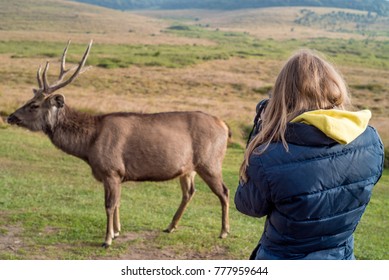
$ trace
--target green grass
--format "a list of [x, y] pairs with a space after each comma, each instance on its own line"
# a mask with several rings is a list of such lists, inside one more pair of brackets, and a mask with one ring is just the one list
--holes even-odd
[[[249, 35], [247, 32], [229, 32], [195, 26], [190, 26], [181, 24], [181, 25], [173, 25], [174, 29], [167, 29], [167, 31], [178, 36], [209, 39], [218, 43], [219, 48], [224, 49], [224, 52], [231, 56], [238, 56], [246, 58], [255, 57], [262, 57], [278, 59], [286, 59], [290, 54], [290, 50], [296, 50], [300, 48], [307, 48], [314, 49], [331, 56], [336, 63], [345, 64], [352, 66], [362, 65], [366, 67], [387, 69], [389, 66], [388, 62], [389, 44], [389, 40], [377, 41], [373, 39], [359, 40], [351, 39], [347, 40], [343, 39], [315, 38], [308, 40], [301, 40], [289, 39], [281, 41], [277, 41], [270, 39], [262, 40]], [[177, 28], [177, 26], [181, 26], [184, 28]]]
[[[161, 232], [169, 223], [180, 202], [181, 191], [177, 180], [159, 183], [125, 183], [123, 187], [121, 214], [123, 229], [123, 237], [113, 241], [113, 247], [107, 250], [100, 248], [105, 232], [105, 217], [102, 186], [91, 177], [89, 167], [82, 161], [67, 155], [56, 149], [44, 135], [15, 128], [0, 129], [0, 231], [0, 245], [4, 245], [9, 237], [7, 250], [0, 250], [0, 259], [91, 259], [122, 258], [134, 248], [148, 248], [158, 254], [167, 250], [182, 258], [187, 257], [200, 256], [205, 259], [215, 250], [223, 252], [218, 258], [237, 259], [246, 259], [261, 235], [264, 219], [259, 220], [244, 216], [235, 210], [233, 199], [237, 183], [237, 173], [242, 157], [243, 150], [235, 146], [229, 147], [224, 166], [224, 179], [231, 192], [230, 218], [231, 232], [228, 238], [224, 240], [218, 239], [221, 217], [220, 202], [200, 179], [196, 180], [196, 193], [182, 219], [176, 232], [169, 234]], [[389, 238], [387, 234], [389, 203], [389, 172], [385, 171], [384, 175], [374, 191], [371, 202], [356, 232], [355, 251], [358, 259], [389, 259], [388, 250]], [[135, 238], [128, 238], [132, 233]]]
[[389, 260], [389, 236], [387, 233], [389, 226], [388, 212], [389, 208], [389, 170], [385, 170], [382, 178], [373, 191], [373, 195], [366, 211], [362, 218], [355, 235], [355, 253], [358, 259], [380, 259]]
[[[121, 215], [124, 235], [115, 241], [109, 251], [100, 248], [105, 232], [105, 216], [102, 185], [94, 180], [88, 167], [84, 162], [58, 151], [44, 135], [10, 127], [0, 122], [0, 259], [81, 259], [126, 258], [132, 250], [151, 251], [158, 255], [167, 251], [177, 258], [215, 258], [246, 259], [261, 235], [264, 219], [259, 220], [242, 215], [235, 210], [233, 199], [238, 179], [238, 171], [243, 152], [239, 145], [229, 147], [224, 166], [224, 178], [231, 191], [230, 212], [231, 234], [226, 240], [218, 239], [221, 216], [220, 203], [203, 182], [197, 178], [195, 196], [184, 215], [177, 231], [171, 234], [162, 233], [170, 221], [180, 202], [181, 192], [177, 181], [158, 183], [127, 183], [123, 185]], [[182, 68], [214, 60], [225, 60], [236, 57], [265, 63], [283, 61], [299, 48], [315, 49], [325, 54], [337, 65], [376, 70], [389, 68], [389, 40], [385, 39], [331, 39], [327, 38], [275, 40], [255, 37], [246, 32], [231, 32], [205, 26], [189, 25], [177, 18], [170, 27], [161, 31], [173, 36], [203, 39], [214, 44], [206, 45], [187, 44], [181, 45], [158, 44], [158, 35], [144, 35], [155, 36], [155, 45], [135, 44], [103, 44], [96, 39], [87, 64], [109, 69], [139, 66], [147, 71], [147, 67]], [[55, 32], [63, 35], [57, 38], [68, 38], [72, 34], [107, 34], [118, 29], [116, 21], [109, 27], [101, 29], [99, 22], [101, 10], [71, 5], [52, 6], [51, 1], [0, 1], [5, 9], [2, 30]], [[389, 172], [385, 171], [384, 176], [374, 190], [371, 202], [356, 232], [355, 251], [358, 259], [388, 259], [388, 218]], [[66, 42], [46, 42], [38, 38], [28, 42], [28, 36], [24, 39], [0, 39], [0, 54], [12, 59], [17, 65], [24, 64], [30, 59], [58, 61]], [[0, 83], [7, 86], [0, 93], [0, 98], [6, 95], [8, 90], [30, 84], [33, 79], [35, 68], [30, 71], [4, 67], [0, 71]], [[366, 92], [385, 95], [387, 86], [373, 79], [369, 81], [354, 82], [350, 87], [361, 92], [364, 101]], [[68, 55], [68, 62], [78, 62], [87, 45], [72, 43]], [[92, 84], [102, 84], [102, 88], [112, 91], [115, 81], [99, 77]], [[15, 109], [17, 103], [8, 102], [0, 110], [0, 114], [7, 115]], [[268, 93], [270, 80], [263, 85], [253, 88], [253, 92], [262, 95]], [[132, 25], [116, 13], [112, 14], [107, 14], [108, 19], [114, 18], [132, 29]], [[246, 135], [252, 125], [239, 123], [231, 127], [242, 127]], [[385, 102], [371, 100], [383, 107], [381, 114], [387, 117]], [[74, 15], [85, 12], [93, 16], [80, 17], [76, 21]], [[237, 92], [245, 85], [238, 83], [233, 86]], [[44, 12], [36, 18], [37, 11]], [[211, 252], [222, 252], [215, 255]]]
[[[145, 241], [140, 238], [126, 242], [114, 241], [113, 245], [108, 251], [100, 248], [105, 232], [105, 215], [103, 199], [103, 189], [100, 183], [94, 181], [86, 164], [79, 160], [63, 153], [55, 148], [44, 135], [31, 133], [20, 129], [9, 128], [0, 130], [0, 191], [2, 195], [0, 199], [0, 234], [7, 233], [9, 228], [20, 228], [19, 237], [24, 245], [15, 252], [4, 251], [0, 252], [0, 259], [22, 259], [39, 258], [68, 259], [119, 258], [133, 243]], [[156, 238], [147, 241], [147, 246], [180, 252], [185, 251], [204, 253], [219, 245], [227, 250], [226, 258], [245, 258], [257, 241], [259, 233], [254, 235], [258, 227], [257, 220], [244, 217], [236, 212], [231, 204], [231, 234], [227, 240], [218, 240], [221, 224], [221, 212], [219, 200], [199, 178], [196, 182], [197, 193], [184, 215], [177, 231], [171, 234], [166, 234], [162, 232], [170, 222], [180, 202], [181, 192], [178, 181], [172, 181], [160, 183], [127, 183], [123, 185], [121, 215], [124, 234], [131, 232], [141, 235], [145, 232], [153, 232]], [[237, 176], [236, 163], [241, 161], [241, 150], [231, 149], [225, 167], [225, 180], [233, 195]]]
[[[353, 66], [360, 66], [386, 70], [389, 66], [389, 41], [361, 40], [349, 40], [322, 38], [317, 38], [309, 40], [300, 40], [288, 39], [281, 42], [270, 39], [259, 40], [245, 32], [227, 32], [197, 26], [181, 25], [172, 25], [172, 26], [163, 31], [178, 36], [192, 38], [200, 38], [212, 41], [216, 44], [211, 46], [197, 45], [166, 45], [162, 44], [154, 45], [94, 44], [91, 56], [87, 59], [89, 64], [105, 68], [126, 68], [132, 65], [145, 66], [159, 66], [173, 68], [180, 68], [211, 60], [224, 60], [234, 57], [248, 58], [285, 59], [290, 56], [292, 50], [303, 48], [315, 49], [329, 56], [337, 64]], [[41, 57], [52, 59], [59, 57], [62, 52], [65, 42], [0, 41], [0, 54], [11, 54], [11, 58], [20, 58]], [[83, 44], [74, 44], [68, 55], [68, 62], [78, 62], [85, 48]]]

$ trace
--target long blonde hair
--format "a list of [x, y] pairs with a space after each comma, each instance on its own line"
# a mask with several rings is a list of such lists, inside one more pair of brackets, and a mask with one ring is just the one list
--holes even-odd
[[335, 108], [340, 109], [345, 109], [350, 104], [350, 100], [347, 86], [339, 72], [328, 62], [312, 51], [308, 50], [301, 50], [290, 58], [279, 73], [272, 91], [270, 99], [262, 116], [261, 130], [254, 138], [247, 147], [240, 170], [240, 179], [247, 183], [248, 177], [246, 171], [249, 164], [249, 157], [258, 146], [262, 147], [254, 152], [260, 154], [267, 149], [271, 142], [282, 142], [287, 151], [288, 147], [285, 137], [287, 124], [297, 116], [306, 111]]

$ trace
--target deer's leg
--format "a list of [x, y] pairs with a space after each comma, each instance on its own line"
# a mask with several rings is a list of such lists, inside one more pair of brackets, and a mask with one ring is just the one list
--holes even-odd
[[180, 177], [180, 181], [182, 192], [182, 199], [181, 203], [172, 220], [172, 221], [168, 227], [165, 231], [165, 232], [169, 232], [169, 233], [174, 231], [186, 208], [188, 204], [191, 200], [195, 192], [194, 179], [196, 172], [193, 172], [189, 174], [186, 174]]
[[115, 209], [114, 214], [114, 225], [113, 223], [114, 231], [114, 237], [118, 237], [120, 234], [121, 229], [120, 216], [120, 210], [119, 212], [120, 204], [120, 196], [119, 198], [119, 202]]
[[208, 169], [204, 171], [198, 171], [201, 178], [205, 181], [212, 191], [216, 194], [219, 199], [221, 203], [222, 209], [222, 227], [221, 232], [219, 238], [226, 238], [229, 232], [229, 189], [225, 185], [222, 180], [221, 171], [220, 175], [211, 173]]
[[106, 248], [112, 244], [112, 240], [115, 236], [115, 229], [116, 233], [120, 230], [119, 215], [119, 204], [121, 192], [120, 179], [115, 177], [109, 177], [104, 180], [105, 200], [105, 206], [107, 218], [106, 236], [104, 242], [102, 246]]
[[222, 186], [221, 195], [220, 195], [216, 193], [219, 198], [221, 202], [222, 208], [222, 228], [220, 236], [220, 238], [226, 238], [228, 234], [230, 229], [229, 224], [229, 190], [222, 181]]

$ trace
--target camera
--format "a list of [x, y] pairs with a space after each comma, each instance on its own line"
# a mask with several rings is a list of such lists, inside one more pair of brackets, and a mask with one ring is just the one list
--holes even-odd
[[268, 103], [269, 99], [263, 99], [257, 104], [256, 109], [256, 115], [253, 122], [254, 122], [253, 127], [249, 135], [246, 147], [258, 133], [260, 131], [262, 119], [261, 121], [261, 115], [264, 111], [265, 110]]

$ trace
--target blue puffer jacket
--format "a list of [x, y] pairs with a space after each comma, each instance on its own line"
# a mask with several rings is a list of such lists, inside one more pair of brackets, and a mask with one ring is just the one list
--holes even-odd
[[253, 256], [257, 259], [353, 259], [353, 233], [370, 199], [373, 187], [377, 182], [382, 174], [383, 168], [383, 145], [375, 129], [369, 126], [351, 142], [345, 145], [339, 143], [314, 126], [303, 123], [290, 123], [287, 128], [286, 139], [288, 143], [289, 151], [285, 150], [282, 143], [272, 143], [262, 155], [251, 154], [247, 172], [249, 179], [247, 183], [240, 183], [235, 196], [235, 203], [238, 210], [247, 215], [257, 217], [267, 216], [263, 234]]

